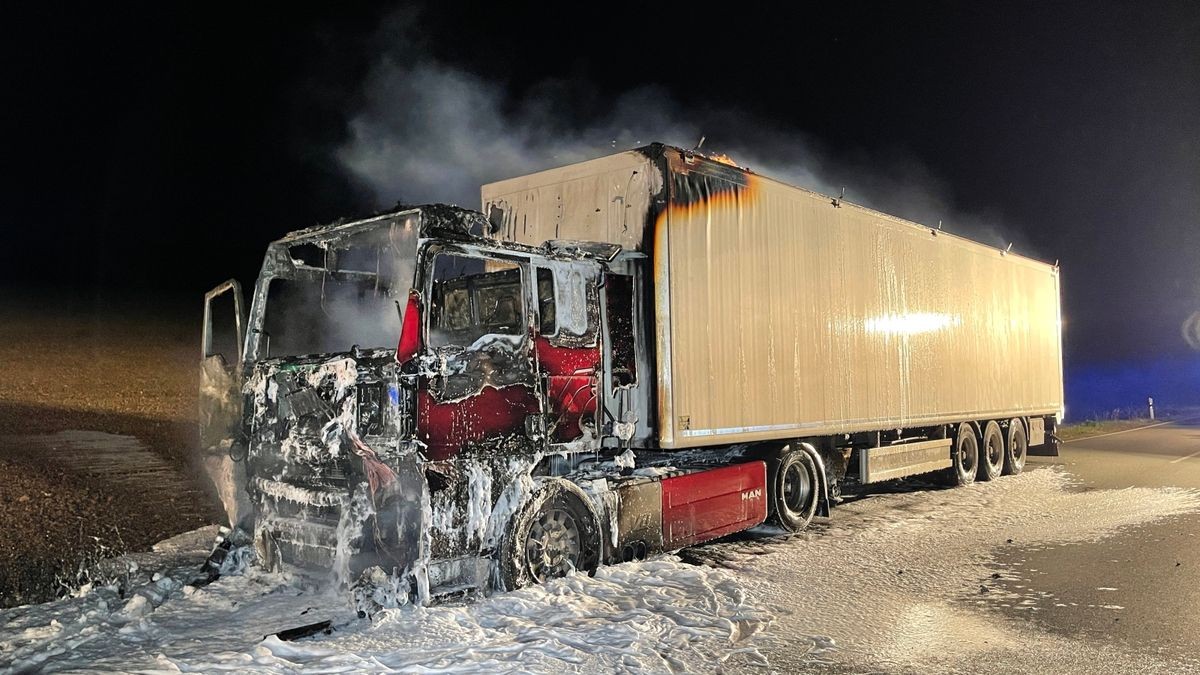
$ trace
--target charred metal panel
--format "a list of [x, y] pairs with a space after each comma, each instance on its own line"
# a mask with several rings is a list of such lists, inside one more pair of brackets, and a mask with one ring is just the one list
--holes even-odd
[[636, 385], [638, 377], [636, 358], [636, 347], [634, 329], [634, 293], [632, 275], [610, 274], [606, 276], [606, 315], [608, 322], [611, 356], [610, 386], [614, 389]]
[[437, 371], [428, 378], [429, 387], [439, 401], [445, 402], [462, 400], [476, 395], [486, 388], [500, 389], [516, 385], [531, 388], [533, 380], [528, 342], [524, 341], [515, 347], [499, 339], [492, 343], [481, 345], [477, 343], [466, 349], [441, 351], [438, 355]]
[[648, 151], [630, 151], [569, 166], [484, 185], [481, 190], [484, 213], [488, 215], [493, 228], [488, 236], [503, 240], [535, 245], [554, 239], [572, 239], [614, 243], [630, 250], [641, 250], [644, 239], [644, 230], [655, 197], [663, 187], [663, 173]]
[[575, 348], [555, 347], [548, 338], [539, 337], [536, 342], [538, 357], [544, 372], [551, 375], [569, 375], [584, 371], [593, 371], [599, 363], [599, 347], [584, 348], [580, 349]]
[[[199, 400], [199, 421], [201, 461], [222, 502], [230, 527], [247, 527], [253, 515], [244, 487], [246, 478], [244, 465], [237, 460], [245, 454], [241, 389], [243, 381], [242, 351], [245, 337], [243, 302], [240, 284], [235, 280], [228, 280], [205, 294], [202, 334]], [[214, 311], [214, 300], [227, 295], [233, 313], [219, 316]], [[224, 332], [234, 343], [225, 342], [223, 354], [214, 343], [214, 334]]]
[[[535, 354], [544, 384], [547, 412], [551, 413], [553, 429], [550, 440], [555, 443], [571, 442], [587, 434], [584, 427], [591, 427], [591, 437], [597, 437], [596, 416], [599, 390], [597, 378], [602, 359], [600, 334], [599, 267], [590, 260], [539, 259], [535, 262], [536, 288], [539, 317], [539, 331], [535, 343]], [[558, 255], [566, 255], [569, 250], [559, 249]]]
[[664, 550], [673, 550], [716, 538], [754, 526], [764, 521], [767, 515], [766, 466], [761, 460], [701, 471], [662, 480], [662, 495]]
[[572, 348], [554, 346], [547, 337], [538, 337], [535, 348], [538, 360], [545, 382], [547, 402], [554, 419], [553, 442], [566, 442], [579, 438], [584, 432], [582, 422], [586, 420], [594, 420], [597, 408], [597, 396], [596, 375], [600, 359], [600, 350], [598, 344], [591, 347]]
[[423, 291], [428, 299], [424, 330], [425, 350], [419, 360], [417, 438], [427, 445], [430, 459], [448, 460], [471, 445], [482, 443], [497, 444], [507, 438], [522, 435], [526, 416], [541, 412], [529, 320], [529, 292], [526, 266], [519, 257], [504, 256], [466, 244], [453, 246], [433, 245], [428, 248]]
[[402, 568], [415, 563], [422, 553], [420, 533], [421, 509], [425, 483], [416, 446], [396, 434], [405, 415], [399, 408], [415, 405], [398, 385], [393, 350], [355, 351], [351, 353], [277, 359], [254, 364], [247, 384], [249, 446], [245, 464], [256, 513], [255, 536], [266, 565], [275, 560], [330, 569], [343, 584], [364, 565], [382, 562]]
[[359, 232], [385, 228], [392, 222], [404, 223], [406, 230], [411, 230], [411, 234], [424, 238], [436, 237], [453, 240], [463, 240], [482, 235], [487, 226], [486, 218], [479, 212], [445, 204], [425, 204], [420, 206], [400, 205], [366, 218], [354, 220], [340, 220], [330, 224], [316, 226], [290, 232], [274, 243], [289, 246], [301, 242], [338, 240]]
[[552, 441], [559, 443], [568, 442], [579, 438], [585, 434], [585, 427], [590, 425], [594, 429], [594, 420], [597, 407], [596, 388], [596, 378], [594, 372], [586, 373], [567, 375], [551, 375], [547, 377], [547, 396], [550, 409], [555, 418]]
[[645, 290], [649, 283], [649, 260], [641, 254], [628, 254], [610, 266], [606, 274], [603, 294], [605, 301], [605, 372], [608, 376], [604, 401], [606, 419], [611, 419], [615, 438], [608, 440], [618, 447], [646, 448], [658, 444], [652, 396], [655, 379], [651, 362], [653, 348], [652, 327], [654, 323], [648, 314], [649, 298]]

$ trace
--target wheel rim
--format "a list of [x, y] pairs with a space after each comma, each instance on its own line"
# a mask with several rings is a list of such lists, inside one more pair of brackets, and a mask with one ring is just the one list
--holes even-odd
[[580, 531], [575, 519], [570, 513], [563, 509], [554, 508], [542, 511], [532, 524], [525, 545], [526, 562], [530, 573], [536, 581], [541, 582], [547, 579], [562, 576], [578, 566], [580, 555]]
[[1027, 442], [1022, 434], [1014, 433], [1011, 440], [1011, 455], [1014, 462], [1017, 466], [1023, 465], [1027, 449]]
[[998, 438], [995, 434], [991, 434], [988, 440], [987, 447], [987, 461], [991, 467], [997, 467], [1002, 465], [1003, 459], [1003, 445], [1002, 440]]
[[961, 469], [964, 475], [973, 475], [977, 469], [978, 449], [973, 439], [963, 441], [959, 446], [959, 461]]
[[793, 513], [803, 513], [813, 493], [812, 482], [808, 473], [799, 463], [793, 463], [786, 468], [782, 488], [783, 506]]

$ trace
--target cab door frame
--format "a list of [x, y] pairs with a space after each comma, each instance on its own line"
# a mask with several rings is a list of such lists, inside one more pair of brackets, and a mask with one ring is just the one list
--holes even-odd
[[[234, 279], [229, 279], [210, 290], [204, 296], [199, 393], [199, 446], [202, 462], [225, 508], [229, 526], [246, 528], [252, 513], [245, 487], [245, 467], [246, 441], [242, 433], [242, 387], [244, 379], [245, 333], [246, 315], [241, 285]], [[236, 345], [232, 364], [223, 354], [214, 351], [213, 329], [214, 321], [213, 302], [226, 294], [231, 294], [233, 305], [233, 323]]]

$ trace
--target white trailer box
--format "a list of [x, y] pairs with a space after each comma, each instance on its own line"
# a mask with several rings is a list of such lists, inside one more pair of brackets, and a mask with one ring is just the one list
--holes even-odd
[[551, 239], [604, 241], [643, 251], [651, 258], [659, 444], [665, 448], [903, 428], [962, 421], [1060, 414], [1063, 408], [1059, 271], [1054, 266], [771, 179], [668, 146], [655, 146], [486, 185], [481, 195], [496, 238], [536, 245]]

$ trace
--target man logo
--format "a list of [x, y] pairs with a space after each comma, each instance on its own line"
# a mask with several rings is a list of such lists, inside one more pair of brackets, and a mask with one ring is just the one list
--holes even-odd
[[744, 501], [762, 499], [762, 488], [757, 488], [741, 492], [741, 499]]

